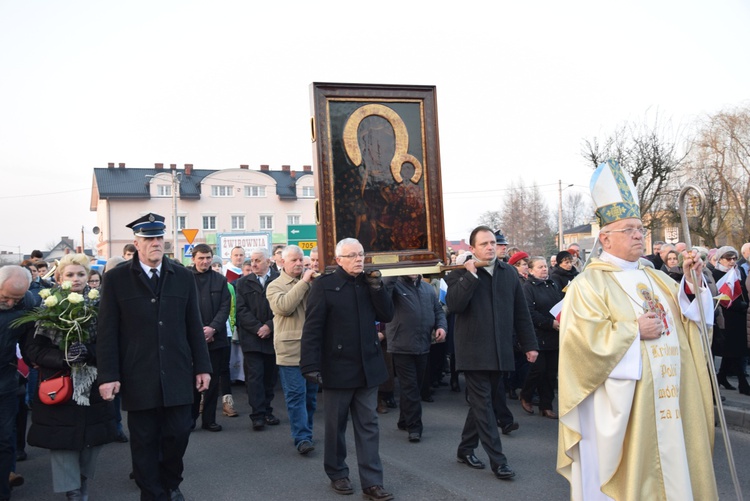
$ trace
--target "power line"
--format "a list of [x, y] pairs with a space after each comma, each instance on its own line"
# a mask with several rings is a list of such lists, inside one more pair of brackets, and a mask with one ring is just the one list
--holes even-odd
[[78, 192], [83, 191], [89, 191], [89, 188], [80, 188], [82, 189], [77, 189], [64, 191], [43, 193], [39, 193], [20, 195], [4, 196], [0, 198], [1, 199], [27, 198], [45, 196]]

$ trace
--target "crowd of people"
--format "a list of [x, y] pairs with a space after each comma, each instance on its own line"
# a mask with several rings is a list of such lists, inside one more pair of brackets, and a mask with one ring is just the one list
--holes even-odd
[[[644, 230], [634, 209], [618, 218], [602, 211], [601, 252], [585, 266], [582, 249], [575, 244], [547, 259], [510, 246], [502, 232], [480, 225], [469, 236], [470, 251], [450, 258], [454, 268], [441, 280], [414, 275], [383, 278], [376, 270], [364, 270], [365, 252], [360, 241], [346, 237], [335, 248], [336, 269], [322, 274], [316, 248], [307, 256], [295, 245], [231, 250], [226, 264], [206, 243], [194, 246], [189, 267], [164, 257], [164, 217], [150, 213], [130, 223], [136, 241], [101, 267], [82, 254], [67, 254], [51, 268], [36, 252], [20, 266], [0, 267], [0, 500], [10, 499], [10, 490], [24, 482], [15, 465], [26, 459], [26, 444], [51, 450], [52, 491], [85, 501], [101, 447], [108, 442], [130, 442], [133, 477], [144, 500], [179, 500], [185, 451], [193, 428], [222, 432], [216, 413], [237, 418], [231, 384], [242, 379], [251, 410], [249, 429], [258, 432], [282, 422], [274, 414], [275, 388], [280, 381], [293, 447], [303, 457], [315, 450], [314, 419], [319, 397], [324, 402], [324, 470], [337, 494], [352, 494], [345, 436], [349, 420], [353, 427], [361, 489], [365, 499], [382, 501], [395, 497], [384, 486], [377, 414], [398, 408], [398, 425], [410, 443], [418, 443], [430, 425], [422, 421], [422, 404], [433, 400], [432, 389], [445, 385], [460, 393], [462, 373], [468, 411], [456, 449], [456, 461], [476, 470], [487, 468], [474, 452], [481, 443], [494, 476], [505, 481], [516, 475], [502, 449], [501, 437], [519, 429], [507, 400], [518, 400], [522, 411], [560, 422], [558, 470], [570, 480], [573, 499], [639, 498], [632, 493], [664, 492], [663, 476], [634, 471], [638, 460], [658, 451], [662, 441], [685, 435], [678, 458], [713, 444], [705, 429], [714, 419], [707, 416], [711, 398], [695, 346], [695, 328], [685, 304], [720, 298], [712, 318], [714, 355], [723, 357], [717, 380], [726, 390], [736, 390], [727, 377], [737, 377], [739, 393], [750, 395], [745, 373], [750, 333], [747, 290], [750, 244], [709, 249], [654, 241], [652, 254], [643, 257]], [[649, 402], [662, 379], [638, 348], [636, 341], [664, 344], [682, 370], [676, 388], [695, 399], [679, 404], [684, 417], [678, 427], [651, 425], [628, 413], [633, 405], [664, 413], [674, 410]], [[664, 460], [661, 467], [675, 477], [668, 484], [678, 492], [715, 493], [714, 482], [684, 480], [685, 465]], [[44, 315], [66, 303], [78, 313], [75, 330]], [[40, 402], [40, 386], [69, 376], [70, 397], [57, 390], [48, 395], [53, 402]], [[622, 339], [601, 336], [607, 329], [618, 329], [616, 319], [633, 320]], [[632, 433], [648, 436], [649, 447], [626, 440]], [[614, 426], [616, 436], [596, 435], [602, 426]], [[705, 471], [706, 463], [689, 460], [691, 471]], [[693, 283], [688, 269], [698, 271], [699, 283]], [[127, 435], [120, 410], [127, 411]]]

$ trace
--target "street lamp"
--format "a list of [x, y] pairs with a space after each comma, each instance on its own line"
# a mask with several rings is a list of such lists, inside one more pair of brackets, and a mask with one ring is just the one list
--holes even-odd
[[[182, 173], [175, 170], [177, 169], [170, 169], [171, 177], [172, 207], [172, 217], [173, 239], [173, 255], [176, 260], [178, 256], [178, 218], [177, 205], [179, 188], [182, 177]], [[158, 175], [146, 175], [146, 177], [154, 179]]]
[[559, 195], [558, 218], [558, 240], [559, 238], [558, 244], [559, 250], [564, 250], [563, 245], [563, 230], [562, 207], [562, 192], [566, 189], [573, 186], [573, 184], [569, 184], [564, 188], [562, 188], [562, 182], [563, 181], [559, 180]]

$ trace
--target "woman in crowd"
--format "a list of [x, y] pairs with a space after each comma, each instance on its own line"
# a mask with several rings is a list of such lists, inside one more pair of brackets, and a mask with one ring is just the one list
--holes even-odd
[[577, 276], [578, 272], [574, 267], [574, 257], [569, 251], [560, 251], [556, 257], [557, 265], [552, 268], [549, 278], [554, 281], [558, 288], [564, 296], [567, 285]]
[[750, 388], [742, 367], [742, 360], [748, 353], [747, 330], [747, 319], [748, 295], [745, 283], [746, 275], [741, 267], [735, 267], [739, 254], [732, 246], [722, 246], [716, 253], [718, 260], [713, 271], [713, 277], [717, 283], [729, 271], [736, 268], [741, 287], [741, 294], [727, 307], [725, 301], [720, 301], [724, 322], [724, 328], [720, 330], [723, 335], [722, 360], [718, 375], [718, 382], [728, 390], [737, 389], [727, 381], [727, 376], [738, 376], [739, 392], [745, 395], [750, 395]]
[[91, 289], [99, 289], [101, 285], [102, 275], [98, 270], [92, 269], [89, 271], [88, 284]]
[[[38, 322], [34, 337], [27, 343], [27, 354], [32, 363], [39, 368], [41, 381], [72, 371], [73, 398], [63, 403], [48, 406], [40, 401], [34, 408], [32, 415], [32, 424], [28, 434], [28, 444], [35, 446], [50, 449], [54, 492], [65, 492], [69, 500], [87, 500], [87, 481], [94, 476], [95, 464], [103, 445], [113, 441], [117, 435], [112, 404], [101, 399], [96, 378], [96, 321], [90, 321], [85, 324], [84, 331], [80, 338], [86, 342], [72, 341], [70, 335], [58, 328], [44, 327]], [[89, 260], [84, 254], [68, 254], [61, 259], [56, 271], [56, 281], [65, 290], [69, 283], [69, 292], [80, 294], [82, 302], [95, 309], [99, 309], [96, 291], [92, 295], [87, 284], [89, 273]], [[45, 303], [51, 308], [55, 306], [54, 302]]]
[[510, 258], [508, 262], [511, 265], [515, 267], [519, 275], [519, 277], [522, 283], [528, 278], [529, 268], [528, 264], [529, 262], [529, 256], [526, 252], [518, 251], [513, 254]]
[[553, 411], [552, 402], [554, 398], [558, 368], [559, 338], [559, 321], [550, 313], [550, 309], [563, 299], [563, 295], [554, 282], [549, 278], [548, 269], [545, 258], [540, 256], [530, 258], [529, 267], [529, 279], [522, 285], [535, 329], [539, 347], [539, 354], [536, 361], [532, 364], [520, 395], [521, 406], [529, 415], [534, 413], [532, 402], [534, 391], [538, 391], [540, 415], [552, 419], [557, 419], [557, 414]]

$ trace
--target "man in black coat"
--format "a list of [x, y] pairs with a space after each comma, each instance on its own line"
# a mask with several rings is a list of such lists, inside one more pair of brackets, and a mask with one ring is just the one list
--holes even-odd
[[[211, 268], [213, 253], [212, 249], [206, 244], [199, 244], [194, 247], [192, 254], [193, 270], [197, 288], [200, 312], [203, 323], [203, 335], [207, 344], [212, 368], [211, 380], [208, 390], [204, 393], [202, 417], [202, 428], [214, 432], [222, 431], [222, 427], [216, 423], [216, 411], [219, 394], [220, 378], [221, 372], [228, 373], [229, 352], [230, 348], [227, 336], [227, 321], [231, 307], [231, 295], [227, 286], [227, 281], [225, 277]], [[193, 407], [193, 420], [196, 421], [199, 414], [200, 404], [200, 394], [195, 391]], [[226, 368], [222, 367], [223, 362], [227, 364]]]
[[251, 251], [250, 258], [252, 272], [236, 281], [236, 315], [240, 344], [242, 348], [245, 379], [249, 403], [252, 409], [250, 416], [254, 430], [262, 430], [267, 425], [277, 425], [281, 422], [273, 414], [271, 403], [274, 397], [274, 390], [278, 376], [273, 340], [273, 313], [266, 297], [266, 291], [268, 284], [277, 278], [280, 274], [270, 269], [270, 260], [266, 248], [256, 248]]
[[347, 238], [337, 243], [336, 250], [337, 269], [332, 273], [315, 279], [309, 294], [302, 336], [300, 368], [305, 378], [322, 385], [325, 411], [325, 442], [324, 467], [334, 491], [340, 494], [352, 494], [353, 490], [346, 461], [346, 448], [345, 437], [348, 417], [351, 413], [361, 483], [365, 499], [384, 501], [393, 499], [393, 495], [383, 489], [383, 474], [379, 451], [379, 432], [376, 408], [378, 388], [388, 377], [380, 342], [375, 327], [375, 321], [388, 322], [393, 318], [393, 303], [378, 273], [364, 274], [364, 249], [357, 239]]
[[493, 394], [497, 389], [504, 371], [514, 371], [513, 332], [531, 364], [536, 360], [538, 347], [530, 315], [517, 273], [513, 267], [496, 259], [496, 237], [487, 226], [478, 226], [470, 234], [470, 246], [473, 257], [464, 263], [465, 270], [455, 270], [444, 278], [448, 286], [446, 301], [449, 313], [455, 313], [455, 336], [456, 368], [463, 371], [468, 393], [469, 409], [457, 453], [458, 461], [481, 470], [485, 465], [473, 454], [480, 440], [490, 459], [491, 467], [498, 479], [510, 479], [515, 475], [503, 453], [492, 403]]
[[134, 230], [137, 252], [132, 261], [108, 272], [102, 291], [98, 324], [98, 352], [99, 390], [103, 399], [113, 400], [116, 393], [122, 392], [122, 406], [127, 411], [134, 476], [141, 491], [141, 500], [184, 500], [179, 490], [183, 469], [183, 456], [188, 444], [192, 421], [193, 386], [200, 392], [208, 389], [212, 369], [204, 336], [195, 282], [192, 271], [163, 258], [165, 217], [150, 213], [127, 225]]

